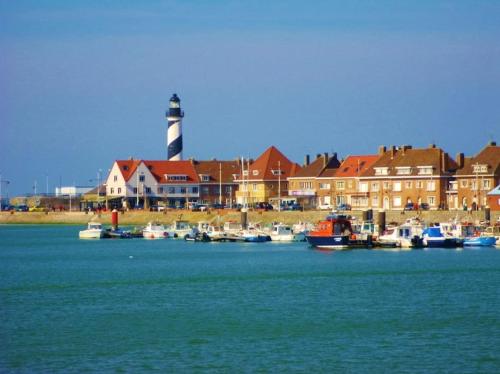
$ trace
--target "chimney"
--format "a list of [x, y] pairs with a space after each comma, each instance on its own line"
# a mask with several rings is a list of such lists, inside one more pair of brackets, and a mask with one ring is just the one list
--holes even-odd
[[405, 155], [407, 150], [412, 149], [412, 146], [410, 145], [403, 145], [401, 146], [402, 154]]
[[464, 166], [464, 153], [458, 153], [455, 160], [457, 164], [459, 169], [463, 168]]
[[386, 147], [382, 145], [380, 146], [379, 146], [378, 150], [378, 154], [381, 155], [383, 155], [386, 151]]
[[328, 163], [329, 155], [328, 157], [328, 152], [325, 152], [323, 156], [323, 167], [327, 167], [326, 166]]
[[441, 154], [441, 171], [443, 172], [448, 170], [448, 165], [447, 159], [448, 161], [448, 155], [447, 153], [442, 151]]
[[321, 154], [319, 153], [317, 154], [316, 155], [316, 159], [319, 159], [321, 156]]
[[488, 145], [491, 146], [496, 146], [496, 141], [490, 141]]
[[309, 154], [306, 154], [304, 160], [304, 166], [308, 166], [310, 163], [310, 158]]
[[437, 147], [436, 146], [434, 143], [432, 143], [429, 145], [429, 149], [433, 149]]
[[391, 159], [393, 159], [395, 155], [396, 151], [396, 146], [392, 145], [390, 148], [391, 154]]

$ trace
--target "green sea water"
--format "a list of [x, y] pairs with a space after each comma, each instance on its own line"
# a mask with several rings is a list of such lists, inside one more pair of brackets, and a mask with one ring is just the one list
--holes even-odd
[[195, 243], [178, 240], [149, 241], [140, 239], [87, 241], [77, 239], [79, 227], [59, 226], [0, 226], [0, 372], [228, 372], [457, 373], [500, 373], [500, 249], [426, 250], [403, 252], [368, 250], [325, 252], [310, 249], [306, 243], [281, 244]]

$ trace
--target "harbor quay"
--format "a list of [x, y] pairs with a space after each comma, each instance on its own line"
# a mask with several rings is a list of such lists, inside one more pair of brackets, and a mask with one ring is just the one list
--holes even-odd
[[[199, 212], [169, 210], [165, 212], [135, 211], [124, 212], [119, 214], [119, 224], [125, 226], [144, 225], [151, 221], [157, 221], [166, 224], [170, 224], [176, 220], [184, 220], [194, 225], [202, 221], [221, 223], [232, 221], [241, 222], [241, 212], [234, 210]], [[111, 211], [93, 212], [51, 212], [0, 212], [0, 224], [50, 224], [73, 225], [84, 225], [91, 220], [98, 220], [104, 224], [111, 224]], [[385, 211], [385, 223], [403, 224], [407, 219], [417, 217], [424, 222], [428, 223], [445, 222], [452, 220], [468, 221], [474, 223], [484, 222], [487, 218], [485, 211], [466, 212], [462, 211], [455, 212], [451, 211], [427, 211], [421, 212], [417, 215], [412, 212], [392, 211]], [[316, 223], [325, 218], [328, 212], [320, 211], [248, 211], [248, 221], [268, 225], [277, 222], [291, 225], [300, 222]], [[356, 220], [361, 221], [366, 217], [366, 211], [345, 212]], [[500, 220], [500, 212], [493, 210], [490, 214], [490, 222], [496, 222]], [[373, 223], [379, 224], [379, 212], [373, 212]]]

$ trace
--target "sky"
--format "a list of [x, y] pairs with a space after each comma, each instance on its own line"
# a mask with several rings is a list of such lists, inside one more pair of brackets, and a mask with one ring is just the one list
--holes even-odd
[[460, 151], [473, 156], [491, 140], [500, 141], [500, 1], [353, 1], [188, 1], [46, 1], [0, 0], [0, 171], [3, 191], [13, 195], [32, 192], [36, 180], [37, 192], [53, 192], [56, 185], [95, 185], [99, 174], [104, 178], [116, 158], [167, 159], [165, 111], [172, 93], [178, 93], [185, 116], [183, 122], [184, 158], [209, 159], [255, 158], [273, 144], [295, 162], [302, 163], [306, 154], [336, 152], [341, 156], [376, 153], [379, 145], [410, 145], [424, 148], [433, 142], [453, 156]]

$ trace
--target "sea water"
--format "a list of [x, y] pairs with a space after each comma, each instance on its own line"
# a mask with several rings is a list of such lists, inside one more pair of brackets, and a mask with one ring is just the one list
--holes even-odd
[[168, 372], [328, 372], [369, 373], [386, 372], [409, 373], [500, 373], [500, 250], [492, 248], [440, 249], [405, 251], [360, 250], [333, 252], [314, 251], [305, 243], [197, 243], [180, 240], [79, 240], [77, 226], [0, 226], [0, 372], [144, 372], [156, 370]]

